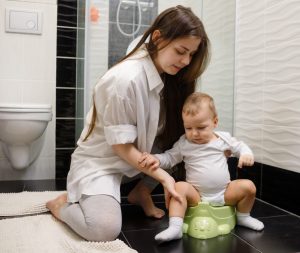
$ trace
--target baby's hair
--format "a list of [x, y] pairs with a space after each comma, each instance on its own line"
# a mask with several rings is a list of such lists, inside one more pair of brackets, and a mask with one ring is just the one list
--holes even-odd
[[216, 118], [217, 117], [217, 113], [213, 98], [209, 95], [205, 93], [199, 92], [194, 92], [186, 99], [184, 104], [183, 107], [182, 113], [187, 115], [191, 115], [193, 116], [197, 114], [202, 109], [204, 105], [207, 105], [212, 115], [212, 118]]

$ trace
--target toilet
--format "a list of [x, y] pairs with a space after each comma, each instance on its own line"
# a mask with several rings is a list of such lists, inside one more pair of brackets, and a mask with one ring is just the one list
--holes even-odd
[[51, 105], [25, 104], [18, 105], [14, 104], [0, 104], [0, 140], [3, 152], [14, 169], [22, 170], [30, 166], [37, 158], [43, 146], [44, 140], [44, 133], [47, 127], [48, 122], [52, 120], [52, 109]]

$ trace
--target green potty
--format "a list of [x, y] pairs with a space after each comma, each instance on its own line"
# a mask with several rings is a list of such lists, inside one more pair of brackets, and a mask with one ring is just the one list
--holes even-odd
[[234, 207], [230, 206], [217, 206], [219, 207], [212, 206], [207, 202], [199, 202], [198, 206], [193, 207], [189, 207], [186, 211], [184, 219], [183, 229], [183, 233], [187, 233], [189, 236], [200, 239], [206, 239], [215, 237], [219, 235], [224, 235], [229, 233], [234, 227], [236, 223], [236, 211]]

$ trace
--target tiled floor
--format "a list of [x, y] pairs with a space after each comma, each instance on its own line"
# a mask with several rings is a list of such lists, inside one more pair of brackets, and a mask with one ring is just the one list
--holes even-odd
[[[215, 253], [254, 253], [258, 252], [269, 253], [283, 253], [300, 252], [300, 217], [284, 211], [259, 200], [256, 200], [252, 215], [258, 218], [265, 223], [265, 230], [261, 232], [250, 231], [251, 230], [236, 226], [232, 232], [227, 235], [205, 240], [195, 239], [186, 235], [180, 240], [158, 245], [154, 239], [154, 235], [168, 226], [168, 219], [157, 220], [145, 217], [142, 211], [139, 207], [133, 206], [127, 203], [125, 198], [123, 198], [122, 211], [123, 209], [123, 227], [119, 238], [135, 249], [140, 253]], [[43, 180], [41, 181], [4, 181], [0, 182], [0, 192], [42, 191], [49, 190], [65, 190], [65, 181]], [[158, 206], [164, 208], [164, 204], [162, 201], [163, 197], [155, 194], [154, 199]]]

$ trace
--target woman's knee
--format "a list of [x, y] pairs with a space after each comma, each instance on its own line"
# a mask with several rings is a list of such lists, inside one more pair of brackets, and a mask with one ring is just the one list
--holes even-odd
[[94, 224], [89, 224], [85, 238], [86, 239], [90, 241], [96, 241], [100, 242], [111, 241], [115, 240], [117, 238], [121, 231], [121, 222], [114, 222], [108, 221], [105, 219], [101, 219], [101, 221], [97, 222]]

